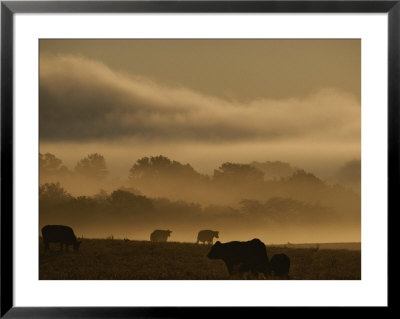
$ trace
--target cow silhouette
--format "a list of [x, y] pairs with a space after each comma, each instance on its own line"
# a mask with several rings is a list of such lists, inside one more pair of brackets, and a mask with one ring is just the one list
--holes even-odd
[[173, 231], [167, 230], [159, 230], [157, 229], [152, 232], [150, 236], [150, 240], [153, 242], [166, 242], [168, 238], [172, 232]]
[[290, 267], [290, 258], [285, 254], [276, 254], [272, 256], [270, 263], [270, 267], [273, 274], [280, 277], [287, 278], [288, 278], [288, 275]]
[[213, 238], [219, 238], [219, 233], [218, 231], [206, 230], [201, 230], [198, 234], [196, 243], [203, 242], [203, 244], [207, 243], [209, 244], [213, 244]]
[[41, 229], [44, 244], [45, 246], [45, 251], [49, 250], [49, 243], [60, 243], [60, 248], [62, 251], [65, 244], [67, 251], [69, 245], [72, 245], [74, 250], [78, 252], [81, 241], [77, 241], [77, 239], [71, 227], [67, 226], [59, 225], [46, 225]]
[[207, 255], [209, 259], [222, 259], [225, 263], [229, 273], [231, 276], [237, 270], [242, 277], [245, 272], [249, 272], [257, 276], [260, 272], [267, 276], [270, 274], [270, 267], [266, 247], [259, 239], [252, 239], [254, 240], [244, 242], [236, 241], [225, 243], [221, 243], [218, 241], [212, 246], [210, 251]]

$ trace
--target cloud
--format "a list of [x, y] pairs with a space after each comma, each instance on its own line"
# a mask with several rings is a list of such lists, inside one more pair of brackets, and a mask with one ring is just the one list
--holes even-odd
[[151, 141], [176, 141], [214, 143], [257, 141], [299, 140], [341, 143], [360, 141], [361, 111], [360, 105], [355, 96], [333, 88], [320, 90], [304, 98], [289, 97], [284, 99], [259, 99], [248, 102], [224, 99], [214, 96], [209, 96], [184, 87], [173, 87], [164, 85], [148, 78], [114, 71], [103, 63], [76, 56], [60, 56], [42, 55], [40, 59], [40, 141], [66, 141], [70, 142], [109, 141], [127, 138], [136, 138]]

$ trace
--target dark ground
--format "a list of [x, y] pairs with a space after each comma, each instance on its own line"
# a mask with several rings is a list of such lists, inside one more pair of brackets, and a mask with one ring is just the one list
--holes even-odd
[[[50, 245], [51, 251], [45, 254], [43, 245], [40, 241], [39, 256], [39, 279], [46, 280], [64, 279], [91, 280], [126, 280], [149, 279], [160, 280], [167, 279], [172, 280], [179, 279], [190, 280], [207, 279], [212, 280], [241, 279], [236, 276], [230, 278], [223, 260], [210, 260], [206, 256], [211, 247], [210, 245], [198, 245], [191, 243], [168, 242], [164, 243], [152, 243], [148, 241], [132, 241], [97, 239], [83, 239], [79, 253], [73, 252], [71, 247], [66, 251], [60, 251], [58, 243]], [[333, 249], [315, 249], [315, 247], [297, 248], [281, 246], [267, 247], [269, 259], [276, 253], [285, 253], [291, 258], [291, 265], [289, 273], [290, 279], [299, 280], [361, 280], [361, 250]], [[265, 279], [261, 274], [258, 279]], [[252, 276], [247, 279], [256, 279]]]

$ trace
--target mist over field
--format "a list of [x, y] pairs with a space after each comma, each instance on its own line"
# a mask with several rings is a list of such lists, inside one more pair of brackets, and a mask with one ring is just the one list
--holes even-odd
[[132, 240], [147, 240], [154, 229], [172, 229], [170, 241], [195, 242], [198, 231], [202, 229], [219, 230], [221, 242], [259, 238], [268, 244], [316, 242], [361, 242], [361, 159], [360, 40], [116, 40], [40, 40], [39, 132], [40, 136], [39, 166], [40, 170], [40, 227], [49, 224], [70, 225], [78, 236], [86, 238], [128, 238]]
[[[189, 163], [184, 164], [161, 155], [138, 159], [132, 166], [124, 180], [114, 179], [107, 167], [105, 159], [101, 154], [92, 154], [78, 161], [73, 170], [64, 166], [61, 160], [50, 153], [40, 154], [40, 225], [51, 224], [67, 224], [73, 226], [78, 236], [102, 238], [112, 235], [117, 238], [148, 240], [152, 229], [169, 229], [173, 231], [170, 241], [195, 241], [197, 232], [202, 229], [218, 229], [223, 240], [244, 239], [259, 237], [270, 243], [360, 241], [360, 189], [351, 184], [353, 180], [349, 179], [347, 184], [331, 184], [306, 171], [283, 162], [224, 163], [214, 171], [213, 175], [199, 174]], [[343, 170], [349, 170], [349, 165], [354, 170], [350, 177], [360, 173], [360, 162], [356, 166], [353, 161], [338, 172], [338, 179], [344, 180]]]

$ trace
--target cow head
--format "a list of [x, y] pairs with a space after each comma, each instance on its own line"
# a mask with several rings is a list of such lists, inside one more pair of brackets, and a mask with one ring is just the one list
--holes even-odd
[[172, 232], [173, 231], [167, 230], [168, 234], [168, 236], [170, 236]]
[[219, 240], [211, 247], [210, 251], [207, 256], [210, 259], [217, 259], [221, 258], [221, 249], [222, 245]]
[[79, 251], [80, 243], [81, 245], [82, 241], [76, 241], [77, 242], [73, 245], [74, 251], [77, 251], [75, 252]]
[[215, 238], [219, 238], [219, 231], [215, 231], [214, 234], [214, 236]]

